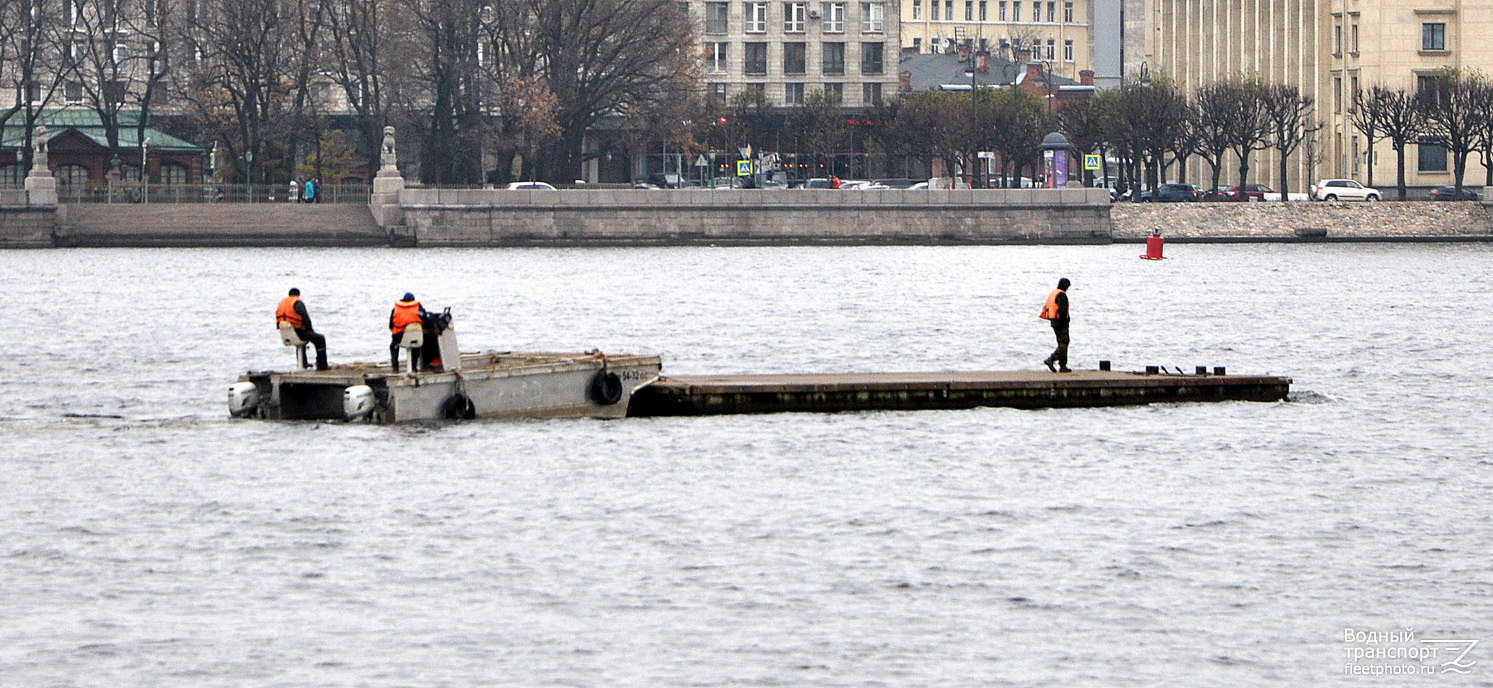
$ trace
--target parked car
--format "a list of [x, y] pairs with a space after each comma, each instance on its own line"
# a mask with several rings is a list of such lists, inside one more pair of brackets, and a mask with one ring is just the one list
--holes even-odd
[[541, 181], [523, 181], [519, 182], [512, 182], [506, 185], [506, 190], [555, 190], [555, 187], [548, 183]]
[[1311, 197], [1315, 200], [1323, 201], [1352, 200], [1361, 200], [1371, 202], [1378, 202], [1382, 197], [1377, 189], [1366, 187], [1351, 179], [1322, 179], [1312, 186]]
[[[1458, 200], [1454, 186], [1444, 186], [1433, 190], [1430, 195], [1431, 200], [1445, 201]], [[1479, 199], [1479, 195], [1470, 189], [1464, 187], [1459, 200], [1468, 200], [1475, 201]]]
[[673, 189], [682, 188], [683, 181], [680, 175], [671, 173], [651, 173], [645, 181], [648, 183], [664, 189]]
[[1166, 183], [1160, 185], [1155, 195], [1149, 190], [1142, 193], [1141, 202], [1195, 202], [1199, 200], [1199, 194], [1197, 188], [1189, 184], [1171, 183]]
[[840, 188], [841, 182], [838, 177], [831, 177], [829, 178], [810, 178], [804, 181], [801, 188], [810, 189], [836, 189]]
[[910, 190], [925, 190], [929, 188], [929, 183], [926, 181], [920, 181], [922, 182], [917, 182], [907, 187]]
[[884, 185], [889, 188], [900, 189], [908, 189], [919, 181], [907, 178], [889, 178], [874, 180], [873, 184], [879, 184]]
[[1242, 199], [1241, 198], [1238, 185], [1229, 186], [1224, 195], [1224, 200], [1239, 201], [1237, 200], [1252, 200], [1263, 201], [1266, 194], [1272, 194], [1277, 193], [1274, 189], [1262, 184], [1247, 184]]

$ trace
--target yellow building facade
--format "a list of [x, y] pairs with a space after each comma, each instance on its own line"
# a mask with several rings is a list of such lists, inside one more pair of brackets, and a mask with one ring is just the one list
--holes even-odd
[[[1368, 183], [1371, 164], [1374, 185], [1383, 188], [1394, 186], [1397, 162], [1389, 141], [1377, 141], [1371, 152], [1367, 141], [1349, 119], [1354, 92], [1377, 85], [1414, 91], [1419, 79], [1445, 66], [1493, 75], [1493, 0], [1127, 0], [1125, 74], [1133, 77], [1143, 63], [1152, 74], [1164, 74], [1189, 91], [1200, 85], [1242, 74], [1257, 74], [1272, 83], [1291, 83], [1316, 99], [1316, 115], [1323, 125], [1315, 141], [1294, 154], [1288, 168], [1292, 191], [1300, 191], [1317, 178], [1346, 177]], [[1407, 184], [1421, 189], [1454, 183], [1445, 151], [1430, 140], [1407, 148]], [[1251, 180], [1279, 186], [1273, 151], [1258, 153], [1251, 166]], [[1470, 159], [1465, 183], [1480, 187], [1485, 175], [1475, 153]], [[1198, 183], [1207, 177], [1207, 165], [1191, 165], [1186, 182]], [[1233, 171], [1228, 169], [1223, 179], [1233, 180]]]
[[1049, 64], [1054, 74], [1078, 80], [1080, 70], [1092, 70], [1092, 19], [1091, 0], [901, 0], [901, 44], [904, 52], [929, 53], [952, 52], [967, 41], [973, 43], [977, 50], [982, 47], [998, 57], [1019, 63], [1034, 62]]

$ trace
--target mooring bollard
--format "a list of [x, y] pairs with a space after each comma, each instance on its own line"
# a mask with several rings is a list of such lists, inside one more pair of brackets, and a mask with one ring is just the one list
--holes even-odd
[[1111, 371], [1111, 362], [1108, 360], [1099, 360], [1099, 371]]
[[1216, 366], [1213, 370], [1213, 374], [1217, 376], [1225, 376], [1226, 372], [1226, 368], [1222, 366]]
[[1207, 375], [1207, 366], [1195, 366], [1195, 374], [1201, 376]]
[[1154, 365], [1148, 365], [1145, 370], [1147, 375], [1156, 375], [1160, 373], [1159, 367]]

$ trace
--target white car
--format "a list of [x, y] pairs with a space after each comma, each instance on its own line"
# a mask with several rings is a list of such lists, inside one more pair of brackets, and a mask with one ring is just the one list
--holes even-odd
[[507, 185], [506, 190], [555, 190], [555, 187], [548, 183], [541, 181], [523, 181], [519, 182], [512, 182]]
[[1381, 194], [1377, 189], [1366, 187], [1351, 179], [1324, 179], [1318, 181], [1312, 188], [1311, 198], [1318, 201], [1359, 200], [1373, 202], [1381, 201]]

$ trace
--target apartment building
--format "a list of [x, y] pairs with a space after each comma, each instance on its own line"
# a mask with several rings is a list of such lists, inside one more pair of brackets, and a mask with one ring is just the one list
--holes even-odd
[[972, 43], [977, 52], [987, 51], [998, 58], [1015, 62], [1048, 63], [1055, 74], [1077, 80], [1080, 71], [1093, 70], [1092, 35], [1092, 0], [903, 0], [901, 42], [904, 51], [918, 54], [951, 52], [961, 45]]
[[895, 96], [898, 90], [899, 0], [689, 0], [690, 15], [698, 19], [706, 92], [723, 104], [745, 89], [762, 89], [770, 103], [779, 107], [802, 104], [806, 95], [816, 90], [839, 93], [843, 107], [864, 107]]
[[[1292, 187], [1299, 190], [1319, 177], [1348, 177], [1367, 183], [1372, 165], [1374, 183], [1382, 187], [1393, 184], [1398, 163], [1388, 141], [1377, 141], [1372, 149], [1350, 120], [1354, 93], [1374, 85], [1415, 90], [1423, 79], [1442, 67], [1493, 72], [1493, 0], [1125, 0], [1123, 74], [1133, 79], [1143, 64], [1152, 74], [1165, 74], [1188, 91], [1199, 85], [1245, 73], [1258, 74], [1270, 82], [1293, 84], [1316, 99], [1316, 115], [1323, 126], [1311, 148], [1298, 152], [1289, 167]], [[1449, 160], [1443, 147], [1429, 137], [1407, 151], [1407, 184], [1424, 188], [1452, 183]], [[1278, 185], [1271, 151], [1265, 151], [1252, 167], [1263, 172], [1267, 184]], [[1473, 155], [1465, 181], [1479, 185], [1485, 174]]]

